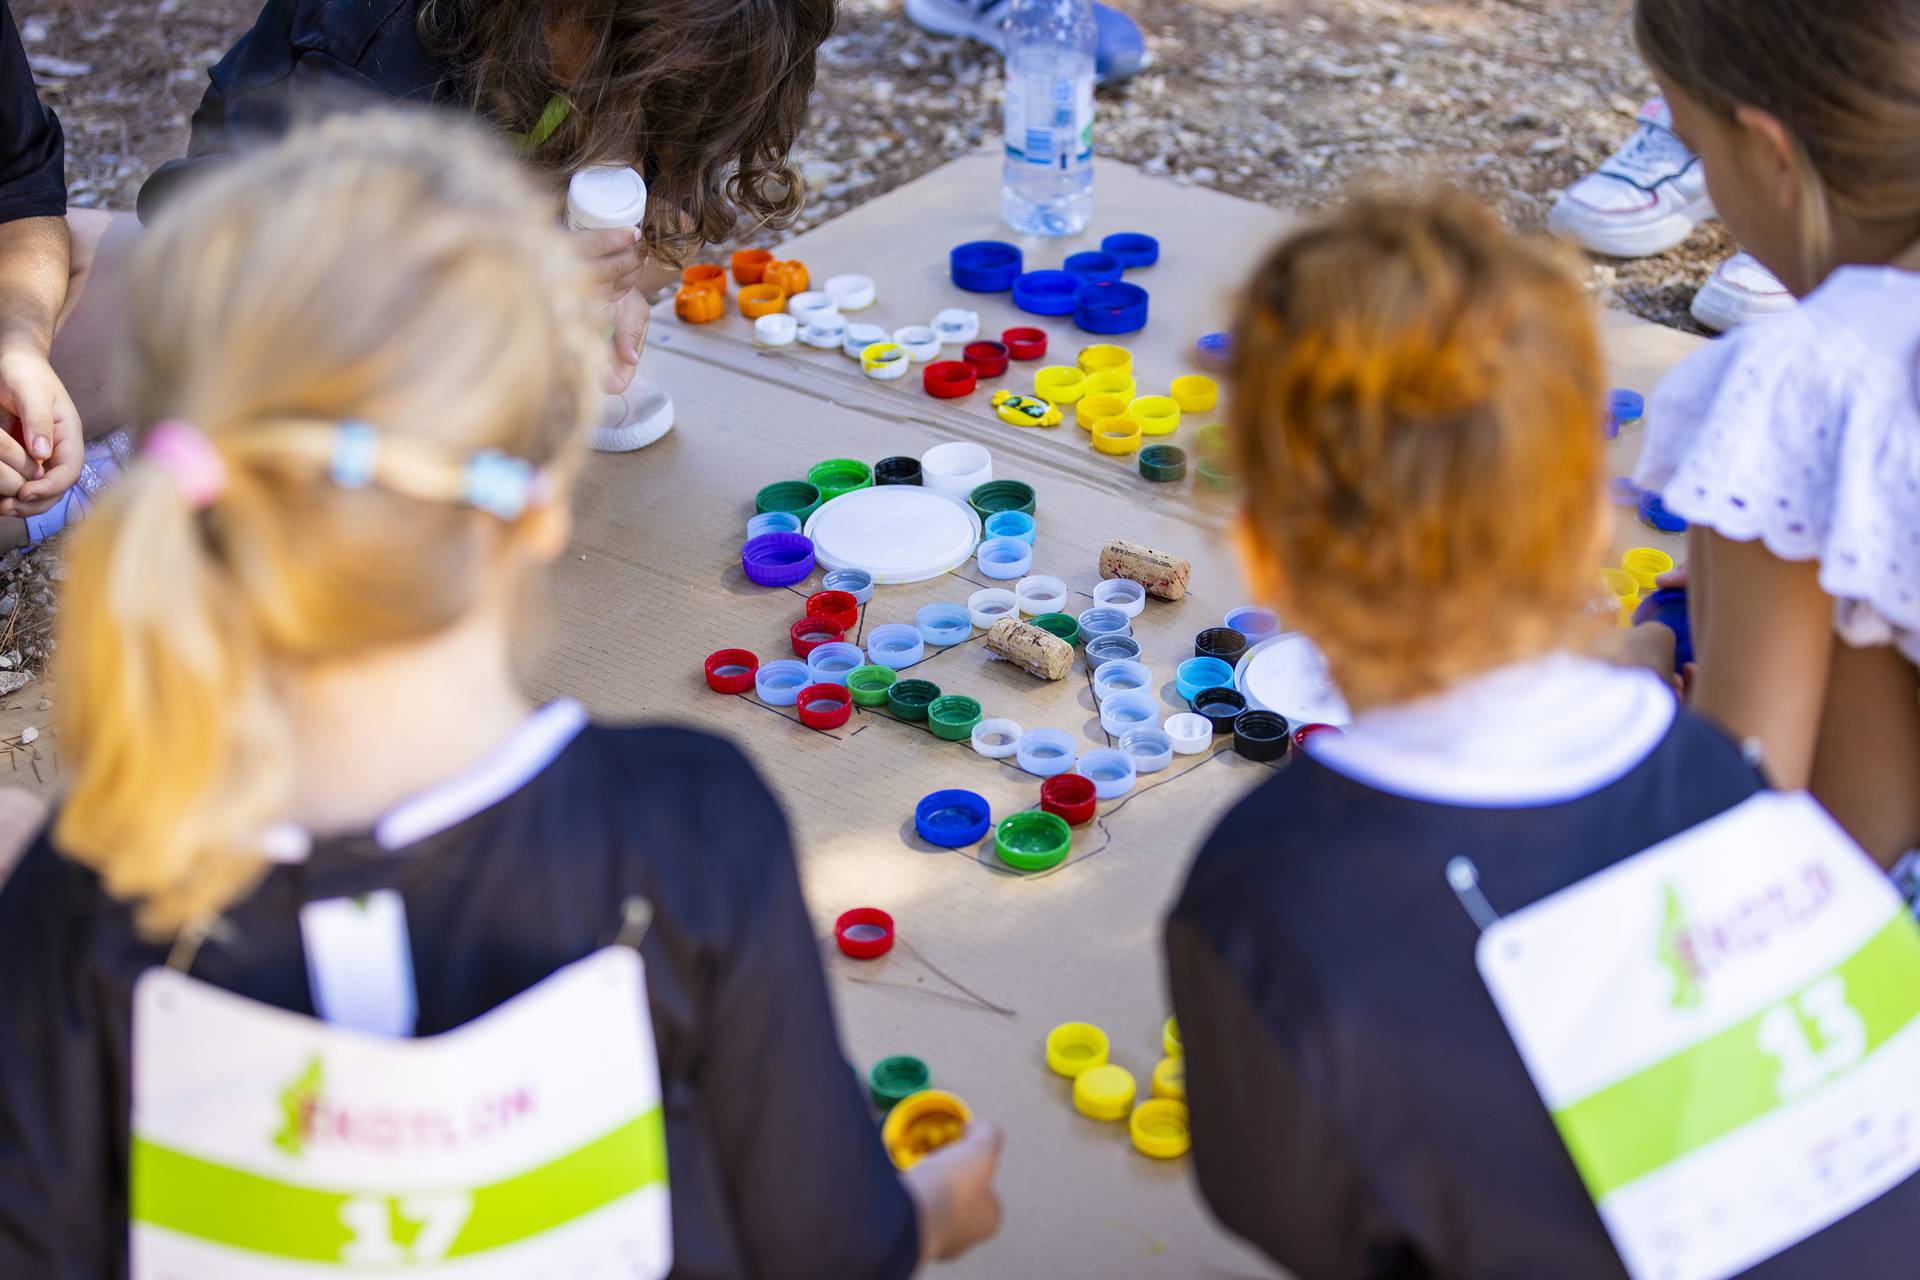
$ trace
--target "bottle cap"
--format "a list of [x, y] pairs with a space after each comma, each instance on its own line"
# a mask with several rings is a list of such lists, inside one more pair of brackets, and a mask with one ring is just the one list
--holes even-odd
[[801, 690], [811, 683], [805, 662], [789, 659], [783, 659], [762, 664], [756, 673], [755, 690], [762, 701], [773, 706], [794, 705]]
[[910, 1169], [928, 1154], [959, 1139], [971, 1121], [971, 1115], [962, 1099], [942, 1090], [924, 1089], [902, 1099], [888, 1112], [882, 1128], [882, 1140], [895, 1167], [901, 1170]]
[[1086, 251], [1067, 256], [1061, 268], [1068, 273], [1089, 281], [1109, 281], [1122, 279], [1123, 264], [1111, 254], [1098, 251]]
[[915, 625], [925, 643], [938, 646], [951, 646], [971, 638], [973, 627], [971, 614], [964, 605], [943, 602], [924, 606], [915, 613]]
[[1136, 617], [1144, 610], [1146, 595], [1145, 586], [1132, 580], [1115, 578], [1101, 580], [1093, 590], [1092, 597], [1097, 605], [1115, 609], [1129, 619]]
[[1090, 376], [1101, 372], [1118, 371], [1131, 374], [1133, 367], [1133, 357], [1130, 349], [1114, 344], [1094, 344], [1081, 349], [1077, 357], [1077, 365], [1082, 371]]
[[772, 348], [779, 348], [793, 345], [799, 334], [799, 323], [790, 315], [776, 313], [761, 316], [754, 321], [754, 340], [757, 345]]
[[1004, 343], [991, 341], [977, 341], [966, 345], [963, 350], [963, 360], [975, 369], [978, 378], [995, 378], [1006, 374], [1011, 356], [1010, 350]]
[[1160, 254], [1160, 242], [1152, 236], [1140, 233], [1115, 233], [1104, 237], [1101, 249], [1119, 260], [1126, 269], [1149, 267], [1156, 264]]
[[884, 1111], [889, 1110], [903, 1099], [927, 1089], [931, 1082], [930, 1070], [921, 1059], [904, 1055], [895, 1055], [882, 1059], [872, 1067], [868, 1079], [870, 1097], [875, 1106]]
[[1014, 590], [1022, 614], [1033, 615], [1057, 612], [1065, 606], [1068, 596], [1068, 589], [1062, 579], [1048, 575], [1033, 575], [1019, 579]]
[[859, 360], [870, 346], [890, 342], [890, 332], [880, 326], [868, 323], [848, 323], [841, 349], [851, 359]]
[[841, 952], [851, 958], [865, 960], [877, 958], [893, 948], [895, 923], [889, 913], [874, 907], [857, 907], [844, 912], [837, 918], [834, 929], [836, 942]]
[[823, 499], [816, 485], [802, 481], [781, 481], [765, 486], [755, 496], [756, 511], [763, 513], [776, 511], [789, 512], [804, 522]]
[[874, 465], [874, 482], [876, 486], [903, 485], [920, 486], [922, 479], [922, 468], [918, 459], [902, 456], [895, 456], [882, 459]]
[[1176, 1017], [1171, 1016], [1166, 1019], [1162, 1029], [1162, 1051], [1170, 1057], [1183, 1056], [1184, 1049]]
[[1017, 743], [1015, 757], [1019, 768], [1033, 776], [1048, 778], [1065, 773], [1073, 768], [1076, 761], [1077, 740], [1065, 731], [1053, 729], [1033, 729], [1025, 732]]
[[1119, 749], [1131, 758], [1137, 775], [1146, 775], [1160, 771], [1171, 764], [1174, 753], [1172, 736], [1161, 728], [1138, 727], [1119, 735]]
[[790, 297], [808, 290], [811, 282], [809, 271], [803, 262], [796, 260], [777, 260], [768, 263], [763, 271], [763, 282], [778, 287]]
[[899, 670], [916, 664], [925, 657], [925, 642], [918, 628], [910, 625], [895, 623], [874, 627], [866, 634], [866, 649], [871, 663]]
[[1070, 1022], [1055, 1026], [1048, 1034], [1045, 1043], [1045, 1056], [1048, 1067], [1057, 1074], [1069, 1078], [1076, 1078], [1085, 1072], [1106, 1063], [1110, 1052], [1109, 1038], [1101, 1028], [1090, 1023]]
[[1282, 717], [1269, 711], [1249, 710], [1241, 713], [1234, 722], [1234, 744], [1236, 752], [1246, 758], [1262, 762], [1278, 760], [1286, 755], [1291, 745], [1291, 731], [1287, 721]]
[[1142, 449], [1137, 460], [1142, 477], [1155, 482], [1174, 482], [1184, 477], [1187, 469], [1187, 458], [1184, 451], [1172, 445], [1158, 444]]
[[969, 395], [976, 389], [978, 376], [973, 366], [963, 361], [937, 361], [926, 365], [923, 374], [923, 387], [928, 394], [936, 398], [947, 399], [957, 399]]
[[[1091, 432], [1097, 422], [1111, 418], [1125, 418], [1130, 397], [1107, 392], [1085, 394], [1075, 405], [1075, 422], [1084, 430]], [[1099, 374], [1086, 380], [1091, 384]]]
[[906, 348], [895, 342], [883, 341], [873, 343], [861, 350], [860, 357], [863, 372], [870, 378], [877, 381], [892, 381], [904, 378], [912, 362], [910, 354]]
[[1622, 568], [1634, 578], [1642, 593], [1656, 590], [1658, 577], [1673, 570], [1675, 561], [1667, 552], [1655, 548], [1637, 547], [1626, 552], [1622, 559]]
[[1237, 718], [1246, 711], [1246, 698], [1236, 689], [1225, 686], [1201, 688], [1189, 701], [1193, 711], [1209, 721], [1215, 734], [1230, 732]]
[[712, 654], [706, 659], [704, 669], [708, 685], [715, 692], [726, 694], [742, 694], [753, 689], [759, 662], [756, 655], [745, 649], [722, 649]]
[[815, 647], [807, 656], [809, 674], [816, 683], [832, 684], [845, 687], [849, 673], [866, 662], [860, 646], [844, 642], [831, 642]]
[[724, 294], [707, 285], [682, 285], [676, 293], [674, 304], [675, 315], [684, 323], [703, 324], [719, 320], [726, 313]]
[[1132, 635], [1131, 621], [1128, 615], [1119, 609], [1103, 605], [1097, 605], [1082, 612], [1077, 619], [1082, 636], [1088, 639], [1106, 635]]
[[735, 251], [731, 256], [731, 266], [734, 279], [741, 286], [761, 283], [766, 265], [774, 260], [771, 253], [764, 249], [750, 248]]
[[1048, 336], [1043, 330], [1031, 327], [1016, 327], [1004, 330], [1001, 341], [1008, 349], [1012, 359], [1018, 361], [1032, 361], [1044, 358], [1048, 348]]
[[1232, 687], [1234, 680], [1234, 667], [1230, 662], [1218, 657], [1208, 655], [1187, 659], [1176, 668], [1176, 688], [1180, 697], [1192, 703], [1201, 691], [1213, 687]]
[[1014, 756], [1019, 739], [1025, 730], [1017, 723], [1009, 718], [982, 719], [973, 727], [970, 737], [973, 748], [977, 754], [990, 759], [1006, 759]]
[[1196, 463], [1195, 470], [1198, 478], [1208, 491], [1219, 493], [1231, 493], [1237, 486], [1238, 475], [1232, 470], [1230, 462], [1218, 457], [1203, 457]]
[[845, 725], [851, 716], [852, 704], [850, 690], [843, 685], [831, 683], [818, 683], [803, 687], [797, 694], [796, 707], [802, 725], [817, 730], [827, 730]]
[[860, 311], [874, 304], [877, 295], [875, 282], [871, 277], [858, 274], [844, 274], [831, 277], [821, 286], [840, 311]]
[[628, 166], [591, 166], [574, 173], [569, 182], [567, 205], [567, 222], [578, 230], [637, 228], [644, 218], [647, 196], [645, 181], [639, 172]]
[[1181, 712], [1167, 718], [1161, 726], [1171, 739], [1173, 750], [1178, 754], [1189, 755], [1202, 753], [1209, 748], [1214, 730], [1212, 724], [1205, 717], [1192, 712]]
[[1666, 626], [1675, 633], [1675, 674], [1683, 674], [1685, 666], [1695, 660], [1691, 637], [1687, 590], [1683, 588], [1661, 588], [1655, 590], [1640, 603], [1632, 619], [1635, 624], [1658, 623]]
[[1028, 810], [1011, 815], [1000, 822], [996, 832], [996, 850], [1003, 863], [1016, 870], [1030, 872], [1049, 870], [1063, 862], [1071, 848], [1071, 835], [1068, 824], [1061, 818], [1049, 812]]
[[781, 532], [799, 533], [802, 523], [799, 517], [791, 512], [783, 511], [770, 511], [757, 514], [749, 519], [747, 526], [747, 536], [749, 541], [766, 533]]
[[1143, 728], [1157, 728], [1159, 719], [1158, 704], [1152, 695], [1144, 691], [1111, 692], [1099, 705], [1101, 729], [1117, 740], [1132, 730]]
[[749, 579], [759, 585], [774, 587], [788, 586], [803, 581], [814, 569], [814, 549], [811, 540], [800, 534], [786, 533], [770, 533], [748, 540], [742, 548], [741, 559], [743, 570]]
[[1043, 810], [1057, 816], [1071, 826], [1083, 825], [1093, 819], [1097, 810], [1098, 798], [1094, 784], [1088, 779], [1076, 773], [1061, 773], [1045, 779], [1040, 789], [1040, 803]]
[[800, 342], [811, 348], [821, 350], [838, 350], [844, 348], [850, 324], [839, 314], [815, 315], [809, 319], [799, 334]]
[[1096, 794], [1102, 800], [1118, 799], [1128, 793], [1134, 786], [1137, 776], [1132, 760], [1121, 750], [1109, 748], [1098, 748], [1081, 755], [1075, 766], [1077, 772], [1094, 783]]
[[[1125, 405], [1130, 405], [1136, 395], [1136, 381], [1132, 372], [1126, 369], [1112, 368], [1102, 370], [1088, 375], [1087, 389], [1089, 397], [1118, 398]], [[1113, 416], [1126, 416], [1124, 407], [1120, 414]]]
[[1323, 733], [1337, 735], [1343, 731], [1336, 726], [1323, 723], [1310, 723], [1299, 726], [1294, 732], [1293, 739], [1295, 748], [1305, 748], [1310, 739]]
[[857, 629], [860, 617], [860, 602], [852, 593], [837, 589], [818, 591], [807, 597], [805, 604], [806, 617], [828, 619], [838, 624], [843, 631]]
[[1149, 296], [1146, 290], [1126, 282], [1082, 283], [1072, 299], [1072, 313], [1077, 326], [1089, 333], [1115, 335], [1137, 332], [1146, 326], [1149, 316]]
[[856, 668], [847, 674], [847, 686], [855, 704], [861, 706], [878, 706], [886, 703], [889, 689], [899, 677], [893, 668], [876, 664], [868, 664]]
[[1012, 300], [1020, 310], [1039, 315], [1067, 315], [1074, 313], [1076, 293], [1083, 287], [1091, 287], [1079, 277], [1060, 270], [1040, 270], [1024, 273], [1012, 285]]
[[1168, 435], [1177, 431], [1181, 418], [1181, 408], [1171, 396], [1148, 395], [1135, 398], [1129, 403], [1128, 415], [1139, 423], [1142, 433], [1146, 435]]
[[1228, 612], [1223, 621], [1225, 626], [1239, 632], [1244, 636], [1249, 647], [1278, 634], [1281, 627], [1279, 616], [1273, 611], [1264, 607], [1248, 605], [1236, 608]]
[[1196, 341], [1195, 348], [1197, 361], [1204, 366], [1218, 370], [1224, 370], [1230, 362], [1232, 346], [1231, 335], [1223, 332], [1217, 332], [1204, 335]]
[[1674, 533], [1685, 532], [1688, 527], [1687, 521], [1671, 513], [1665, 506], [1660, 494], [1656, 491], [1649, 490], [1642, 493], [1638, 501], [1638, 513], [1642, 522], [1662, 532]]
[[1056, 405], [1075, 403], [1085, 395], [1086, 374], [1074, 366], [1056, 365], [1040, 368], [1035, 375], [1035, 391], [1038, 396]]
[[1013, 615], [1017, 616], [1018, 602], [1012, 591], [1001, 588], [988, 588], [972, 593], [967, 602], [971, 623], [976, 628], [989, 629], [1004, 616]]
[[1102, 702], [1115, 693], [1150, 691], [1152, 686], [1152, 672], [1144, 663], [1129, 660], [1113, 659], [1102, 663], [1093, 676], [1092, 687], [1096, 702]]
[[1616, 428], [1631, 425], [1642, 420], [1644, 416], [1645, 402], [1644, 396], [1638, 391], [1623, 388], [1613, 390], [1609, 396], [1609, 415]]
[[1216, 657], [1229, 664], [1236, 663], [1248, 646], [1248, 637], [1236, 628], [1224, 626], [1205, 629], [1197, 634], [1195, 640], [1195, 657]]
[[766, 282], [743, 286], [739, 292], [737, 301], [742, 315], [750, 319], [783, 311], [786, 304], [787, 294], [775, 284]]
[[1108, 634], [1084, 639], [1084, 650], [1089, 670], [1096, 672], [1105, 664], [1114, 661], [1137, 661], [1142, 650], [1137, 640], [1130, 635], [1118, 634]]
[[886, 698], [888, 706], [895, 716], [902, 720], [919, 722], [926, 721], [928, 706], [942, 694], [938, 685], [923, 679], [898, 680], [888, 688]]
[[1090, 1119], [1109, 1122], [1126, 1119], [1135, 1097], [1136, 1085], [1132, 1075], [1123, 1068], [1110, 1063], [1089, 1068], [1075, 1078], [1073, 1096], [1075, 1109]]
[[994, 538], [982, 542], [977, 553], [977, 567], [984, 576], [999, 580], [1020, 578], [1032, 565], [1033, 549], [1028, 543], [1016, 538]]
[[926, 363], [937, 359], [940, 353], [941, 341], [933, 328], [922, 325], [900, 327], [894, 331], [892, 337], [894, 343], [904, 348], [913, 363]]
[[984, 447], [967, 441], [949, 441], [929, 448], [920, 458], [924, 487], [962, 504], [973, 488], [993, 478], [991, 453]]
[[1187, 1103], [1169, 1098], [1155, 1097], [1135, 1107], [1129, 1122], [1130, 1137], [1135, 1149], [1142, 1154], [1155, 1159], [1175, 1159], [1188, 1153], [1191, 1148], [1191, 1133]]
[[683, 286], [708, 287], [724, 295], [727, 289], [727, 273], [725, 268], [718, 264], [704, 263], [691, 264], [683, 269], [681, 280]]
[[1013, 287], [1023, 268], [1023, 253], [1016, 245], [999, 241], [977, 241], [958, 245], [949, 254], [950, 273], [953, 283], [962, 290], [982, 293], [1003, 292]]
[[805, 323], [817, 318], [838, 315], [838, 308], [834, 301], [827, 293], [820, 291], [804, 291], [793, 295], [788, 299], [787, 312], [799, 323]]
[[1164, 1057], [1156, 1066], [1152, 1074], [1151, 1090], [1153, 1097], [1185, 1102], [1186, 1097], [1184, 1055]]
[[978, 337], [980, 330], [980, 317], [978, 312], [961, 308], [946, 308], [937, 313], [929, 327], [935, 332], [943, 346], [964, 345], [972, 342]]
[[1210, 412], [1216, 407], [1219, 397], [1219, 386], [1215, 379], [1202, 375], [1183, 375], [1172, 380], [1169, 393], [1183, 412], [1192, 413]]
[[1012, 510], [1000, 510], [987, 515], [983, 521], [983, 533], [990, 538], [1006, 537], [1019, 539], [1030, 545], [1034, 544], [1036, 527], [1034, 516], [1024, 511]]
[[1142, 433], [1140, 425], [1129, 415], [1097, 421], [1092, 430], [1092, 443], [1095, 450], [1104, 454], [1118, 456], [1135, 452], [1139, 447]]
[[1028, 619], [1031, 624], [1071, 645], [1077, 645], [1082, 637], [1080, 623], [1074, 616], [1063, 612], [1050, 612], [1036, 615]]
[[982, 705], [974, 698], [958, 695], [945, 695], [934, 700], [928, 707], [928, 722], [931, 731], [936, 738], [948, 741], [964, 741], [970, 739], [975, 726], [980, 723], [982, 716]]
[[865, 605], [871, 598], [874, 586], [872, 576], [868, 571], [858, 568], [841, 568], [828, 571], [822, 578], [822, 587], [827, 590], [843, 592], [852, 596], [858, 605]]
[[1196, 449], [1205, 454], [1222, 454], [1229, 444], [1228, 428], [1225, 424], [1216, 422], [1202, 425], [1196, 429], [1194, 440]]
[[985, 837], [991, 823], [989, 803], [975, 792], [954, 789], [933, 792], [922, 799], [916, 807], [915, 822], [919, 835], [929, 843], [940, 847], [955, 848], [977, 843]]

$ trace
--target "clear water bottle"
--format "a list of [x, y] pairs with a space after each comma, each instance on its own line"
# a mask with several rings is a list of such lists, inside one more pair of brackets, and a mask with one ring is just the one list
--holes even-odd
[[1049, 237], [1074, 235], [1084, 230], [1091, 215], [1093, 176], [1092, 138], [1094, 101], [1096, 29], [1092, 0], [1012, 0], [1006, 27], [1005, 155], [1003, 174], [1003, 217], [1015, 231]]

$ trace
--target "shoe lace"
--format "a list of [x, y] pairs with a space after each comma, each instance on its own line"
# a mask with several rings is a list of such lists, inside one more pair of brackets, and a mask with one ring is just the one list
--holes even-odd
[[1626, 143], [1602, 166], [1600, 172], [1623, 178], [1640, 186], [1649, 188], [1683, 174], [1695, 160], [1694, 154], [1675, 133], [1655, 122], [1643, 121]]

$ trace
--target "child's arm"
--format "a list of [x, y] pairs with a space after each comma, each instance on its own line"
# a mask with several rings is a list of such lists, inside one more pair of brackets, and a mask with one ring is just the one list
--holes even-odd
[[1737, 542], [1700, 527], [1689, 532], [1690, 618], [1698, 664], [1692, 688], [1692, 706], [1737, 739], [1757, 741], [1768, 780], [1782, 789], [1802, 789], [1809, 784], [1834, 647], [1834, 604], [1819, 585], [1819, 562], [1779, 560], [1759, 541]]

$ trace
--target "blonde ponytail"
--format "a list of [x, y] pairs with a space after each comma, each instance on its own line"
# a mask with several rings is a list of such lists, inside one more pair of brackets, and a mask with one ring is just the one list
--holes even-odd
[[[110, 893], [139, 905], [143, 928], [165, 937], [213, 918], [263, 872], [263, 836], [287, 808], [294, 754], [276, 683], [288, 672], [430, 637], [466, 616], [486, 588], [503, 522], [466, 504], [460, 478], [472, 456], [521, 458], [553, 476], [577, 458], [600, 358], [599, 326], [584, 266], [556, 225], [550, 203], [485, 139], [416, 115], [376, 114], [322, 124], [215, 176], [174, 204], [129, 265], [123, 380], [141, 420], [193, 422], [225, 472], [218, 494], [203, 503], [152, 459], [137, 463], [76, 534], [66, 560], [57, 663], [70, 790], [54, 834], [64, 852], [99, 871]], [[368, 486], [335, 484], [331, 466], [342, 423], [371, 423], [380, 447]]]

